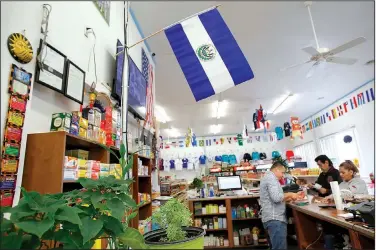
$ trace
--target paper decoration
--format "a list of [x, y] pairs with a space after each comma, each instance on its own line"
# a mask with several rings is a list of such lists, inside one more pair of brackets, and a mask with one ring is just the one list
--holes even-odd
[[341, 104], [336, 107], [322, 113], [322, 115], [318, 116], [307, 122], [302, 127], [302, 134], [312, 129], [320, 126], [326, 123], [345, 115], [355, 109], [371, 102], [375, 101], [373, 86], [363, 92], [355, 94]]
[[[302, 133], [301, 126], [299, 122], [299, 118], [297, 117], [291, 117], [291, 123], [292, 127], [291, 138], [293, 138], [293, 139], [298, 136], [303, 139]], [[319, 116], [316, 120], [316, 124], [318, 124], [320, 123], [320, 119]]]

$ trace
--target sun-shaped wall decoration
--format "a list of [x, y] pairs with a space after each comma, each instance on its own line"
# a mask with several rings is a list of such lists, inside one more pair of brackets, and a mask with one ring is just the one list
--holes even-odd
[[28, 39], [23, 35], [19, 33], [12, 33], [8, 38], [7, 43], [8, 45], [8, 49], [13, 58], [17, 61], [24, 64], [28, 63], [32, 60], [33, 56], [33, 50], [31, 45]]

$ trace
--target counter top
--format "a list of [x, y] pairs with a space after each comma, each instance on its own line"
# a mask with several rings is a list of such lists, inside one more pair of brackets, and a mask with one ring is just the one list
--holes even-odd
[[364, 227], [358, 224], [351, 222], [347, 221], [343, 218], [336, 215], [348, 213], [345, 211], [340, 211], [333, 208], [320, 208], [318, 203], [309, 204], [304, 206], [299, 206], [292, 203], [288, 203], [287, 206], [300, 212], [306, 214], [324, 221], [326, 221], [342, 227], [356, 231], [365, 236], [370, 238], [375, 239], [375, 231]]
[[230, 200], [241, 199], [258, 198], [260, 197], [259, 194], [256, 194], [254, 195], [235, 196], [231, 196], [217, 197], [199, 198], [196, 198], [192, 199], [190, 198], [187, 200], [192, 201], [206, 201], [217, 200], [221, 200], [232, 199]]

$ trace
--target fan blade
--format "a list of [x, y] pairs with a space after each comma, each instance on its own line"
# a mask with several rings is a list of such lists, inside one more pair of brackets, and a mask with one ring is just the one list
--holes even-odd
[[362, 37], [360, 37], [337, 47], [331, 50], [327, 53], [328, 56], [332, 56], [346, 50], [356, 46], [366, 41], [366, 38]]
[[302, 49], [304, 51], [312, 56], [314, 56], [319, 54], [321, 53], [314, 48], [315, 47], [309, 46], [311, 47], [306, 47]]
[[318, 61], [314, 63], [311, 68], [308, 72], [306, 76], [306, 78], [311, 78], [316, 70], [320, 64], [322, 62]]
[[287, 71], [285, 70], [289, 69], [299, 66], [303, 65], [312, 61], [310, 60], [307, 61], [302, 63], [292, 65], [282, 69], [279, 71]]
[[328, 62], [341, 64], [352, 65], [357, 62], [357, 59], [350, 58], [334, 57], [330, 57], [326, 58], [327, 63]]

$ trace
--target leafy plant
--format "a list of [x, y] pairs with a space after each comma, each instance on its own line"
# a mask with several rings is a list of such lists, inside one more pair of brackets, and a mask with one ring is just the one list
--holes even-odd
[[165, 229], [167, 234], [167, 238], [161, 240], [164, 241], [171, 242], [183, 240], [187, 237], [186, 233], [182, 227], [188, 226], [192, 226], [192, 214], [186, 205], [185, 205], [176, 199], [173, 198], [168, 201], [162, 206], [161, 206], [159, 210], [153, 214], [153, 219], [160, 227]]
[[[1, 208], [1, 249], [38, 249], [44, 246], [48, 248], [81, 249], [91, 249], [96, 239], [107, 238], [112, 246], [111, 248], [119, 249], [119, 244], [126, 245], [136, 249], [146, 248], [143, 237], [138, 230], [128, 227], [129, 221], [136, 216], [138, 206], [130, 194], [130, 185], [134, 180], [124, 178], [132, 167], [133, 161], [133, 155], [125, 159], [125, 145], [120, 146], [120, 159], [111, 149], [107, 148], [120, 162], [122, 173], [117, 173], [123, 178], [119, 179], [110, 176], [96, 180], [81, 178], [77, 181], [83, 186], [83, 189], [57, 194], [40, 194], [34, 191], [28, 192], [22, 188], [23, 199], [14, 208]], [[9, 221], [2, 214], [6, 212], [11, 213]], [[52, 245], [47, 245], [48, 241], [52, 241]]]
[[191, 187], [197, 189], [201, 189], [204, 185], [202, 180], [198, 178], [194, 178], [193, 182], [191, 183]]

